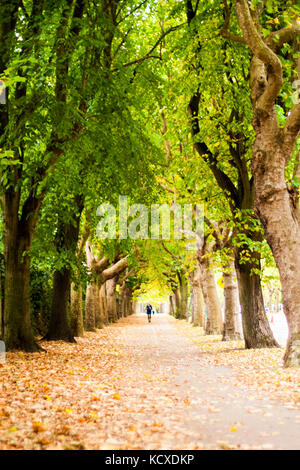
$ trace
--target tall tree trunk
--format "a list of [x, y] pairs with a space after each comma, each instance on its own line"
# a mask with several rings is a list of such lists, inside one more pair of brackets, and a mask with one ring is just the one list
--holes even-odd
[[137, 301], [133, 301], [132, 304], [132, 313], [135, 315], [137, 312]]
[[178, 287], [176, 287], [174, 292], [175, 306], [175, 317], [177, 318], [181, 318], [181, 302], [180, 291]]
[[[75, 341], [71, 331], [70, 325], [68, 319], [70, 293], [72, 270], [66, 266], [59, 271], [55, 271], [53, 281], [53, 292], [52, 309], [49, 329], [45, 338], [49, 340], [61, 340], [73, 342]], [[74, 208], [77, 210], [72, 213], [76, 223], [71, 222], [65, 223], [62, 218], [59, 219], [58, 224], [56, 238], [56, 246], [58, 254], [63, 255], [67, 252], [69, 257], [70, 253], [75, 259], [78, 242], [80, 219], [83, 208], [83, 200], [81, 196], [75, 196], [74, 201]]]
[[119, 313], [117, 317], [122, 318], [126, 317], [127, 299], [128, 293], [126, 285], [126, 283], [125, 283], [121, 286], [120, 290], [119, 303], [118, 309]]
[[223, 336], [223, 341], [241, 339], [241, 335], [239, 331], [239, 312], [238, 291], [238, 287], [236, 281], [236, 274], [234, 265], [233, 261], [228, 264], [227, 269], [223, 274], [224, 280], [224, 289], [225, 311], [225, 316]]
[[132, 315], [133, 311], [132, 310], [132, 290], [130, 287], [126, 286], [126, 294], [125, 299], [126, 297], [125, 310], [125, 315], [126, 317], [130, 315]]
[[71, 285], [70, 304], [70, 324], [71, 334], [75, 337], [82, 337], [84, 334], [83, 316], [82, 303], [82, 287], [80, 286], [76, 288], [73, 282]]
[[15, 255], [18, 251], [19, 247], [10, 245], [11, 250], [9, 255], [6, 259], [5, 276], [5, 293], [4, 316], [4, 340], [7, 350], [20, 349], [29, 352], [34, 352], [40, 350], [39, 346], [35, 342], [31, 326], [30, 313], [30, 271], [29, 262], [17, 262]]
[[108, 318], [107, 300], [106, 289], [106, 283], [102, 283], [104, 284], [101, 284], [99, 295], [100, 299], [100, 312], [103, 325], [103, 326], [108, 324], [109, 323]]
[[68, 311], [71, 277], [71, 270], [65, 268], [60, 271], [56, 270], [53, 277], [53, 289], [52, 306], [51, 317], [48, 332], [45, 338], [48, 340], [62, 340], [71, 342], [75, 341], [68, 322]]
[[103, 326], [102, 315], [101, 317], [102, 314], [100, 302], [100, 293], [101, 283], [97, 282], [94, 287], [95, 302], [94, 306], [95, 312], [95, 327], [98, 329], [102, 329], [104, 325]]
[[201, 284], [201, 274], [200, 269], [198, 266], [193, 272], [191, 276], [191, 280], [192, 302], [192, 321], [194, 326], [200, 327], [204, 330], [204, 302]]
[[116, 288], [118, 280], [118, 276], [115, 276], [115, 277], [111, 279], [106, 282], [107, 288], [107, 305], [109, 322], [116, 322], [117, 320], [117, 314], [116, 293]]
[[188, 313], [188, 280], [184, 274], [181, 276], [180, 291], [180, 315], [178, 318], [188, 319], [189, 314]]
[[97, 288], [96, 284], [91, 282], [92, 283], [88, 283], [86, 291], [85, 312], [85, 330], [88, 331], [93, 331], [93, 333], [96, 329], [96, 314], [95, 309], [96, 311], [97, 295]]
[[172, 294], [169, 298], [170, 310], [170, 315], [175, 316], [175, 310], [174, 301], [174, 297]]
[[120, 285], [120, 291], [118, 303], [117, 309], [118, 307], [118, 318], [123, 318], [124, 316], [124, 307], [123, 309], [124, 303], [124, 291], [125, 285], [121, 284], [123, 285]]
[[213, 269], [209, 269], [209, 262], [207, 258], [203, 258], [199, 264], [201, 276], [201, 282], [203, 289], [204, 299], [206, 304], [207, 310], [206, 333], [208, 335], [221, 335], [223, 330], [223, 325], [222, 312], [220, 302], [217, 291], [215, 277]]
[[[286, 42], [297, 44], [297, 36], [299, 36], [299, 24], [297, 20], [286, 29], [289, 37], [283, 35], [283, 39], [273, 33], [263, 38], [258, 22], [253, 21], [248, 4], [245, 0], [235, 0], [237, 16], [243, 33], [244, 40], [251, 50], [252, 54], [249, 79], [251, 90], [251, 99], [253, 110], [253, 126], [255, 133], [251, 166], [255, 190], [255, 210], [265, 230], [266, 239], [271, 249], [279, 271], [282, 288], [282, 301], [289, 328], [289, 337], [284, 359], [285, 366], [300, 367], [300, 228], [299, 191], [295, 188], [288, 188], [285, 176], [285, 170], [295, 150], [300, 128], [300, 102], [296, 102], [288, 115], [284, 126], [279, 125], [276, 110], [276, 101], [282, 88], [283, 80], [282, 63], [276, 51]], [[299, 164], [294, 175], [299, 177]], [[298, 74], [300, 71], [300, 64], [298, 60]]]
[[235, 251], [235, 265], [238, 282], [239, 298], [242, 312], [243, 331], [246, 349], [255, 348], [280, 347], [279, 346], [274, 337], [267, 318], [266, 316], [262, 291], [260, 276], [252, 272], [253, 268], [258, 266], [250, 262], [246, 262], [242, 264], [239, 261], [239, 252]]
[[36, 206], [35, 211], [30, 220], [19, 220], [18, 215], [19, 200], [15, 192], [11, 191], [6, 194], [3, 216], [4, 226], [3, 230], [4, 246], [5, 279], [4, 290], [4, 339], [7, 350], [16, 349], [21, 349], [30, 352], [37, 351], [41, 349], [35, 341], [31, 326], [30, 313], [30, 266], [29, 253], [31, 249], [34, 226], [34, 220], [39, 206]]
[[[256, 205], [259, 216], [265, 228], [266, 238], [272, 250], [280, 275], [282, 290], [282, 301], [289, 328], [288, 344], [284, 359], [286, 366], [295, 367], [300, 367], [300, 249], [300, 229], [295, 208], [286, 187], [284, 172], [284, 161], [285, 157], [284, 153], [279, 160], [276, 150], [270, 142], [270, 148], [266, 149], [260, 163], [257, 156], [253, 159], [253, 164], [256, 183]], [[277, 160], [282, 162], [272, 171], [269, 167]], [[265, 169], [268, 164], [268, 170], [267, 175]], [[265, 138], [270, 138], [267, 134]]]
[[[2, 339], [4, 334], [4, 323], [3, 310], [3, 306], [2, 289], [2, 272], [0, 268], [0, 339]], [[0, 261], [1, 263], [1, 259], [0, 257]]]

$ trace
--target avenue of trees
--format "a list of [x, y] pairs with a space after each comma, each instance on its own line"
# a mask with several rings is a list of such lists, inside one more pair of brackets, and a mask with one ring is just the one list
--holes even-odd
[[[284, 358], [284, 366], [300, 367], [300, 225], [299, 202], [300, 60], [299, 56], [300, 10], [295, 0], [207, 0], [48, 0], [0, 0], [0, 125], [1, 275], [0, 336], [8, 350], [19, 349], [32, 352], [42, 349], [38, 339], [73, 341], [87, 331], [93, 331], [134, 312], [137, 299], [169, 301], [171, 313], [177, 318], [189, 319], [206, 334], [222, 336], [223, 340], [244, 339], [246, 348], [277, 347], [265, 310], [281, 304], [289, 326], [289, 336]], [[142, 227], [137, 225], [137, 239], [118, 237], [102, 240], [97, 237], [98, 206], [107, 202], [117, 208], [120, 195], [127, 196], [128, 204], [204, 205], [203, 234], [191, 229], [194, 244], [183, 229], [181, 239], [142, 239]], [[223, 277], [224, 319], [215, 274]]]

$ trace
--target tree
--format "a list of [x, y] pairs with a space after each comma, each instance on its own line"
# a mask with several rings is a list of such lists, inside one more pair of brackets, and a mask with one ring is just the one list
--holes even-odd
[[[289, 326], [289, 338], [284, 360], [286, 366], [300, 367], [300, 296], [299, 292], [300, 274], [300, 251], [299, 200], [297, 187], [290, 188], [286, 182], [285, 171], [295, 151], [297, 139], [300, 128], [300, 105], [299, 101], [294, 104], [287, 117], [284, 125], [280, 125], [276, 110], [276, 104], [285, 81], [289, 80], [283, 72], [280, 54], [285, 43], [291, 43], [300, 35], [299, 10], [294, 6], [293, 14], [287, 26], [271, 32], [264, 37], [260, 23], [260, 17], [263, 12], [263, 3], [253, 4], [251, 11], [246, 0], [236, 0], [235, 5], [238, 19], [242, 32], [244, 41], [250, 49], [253, 55], [251, 60], [250, 75], [251, 100], [253, 109], [253, 125], [255, 132], [255, 140], [253, 144], [251, 168], [254, 180], [255, 194], [255, 208], [265, 230], [265, 236], [271, 248], [279, 270], [282, 287], [282, 295], [283, 305]], [[283, 2], [276, 2], [280, 7]]]
[[[30, 252], [38, 214], [45, 195], [47, 178], [49, 170], [63, 153], [66, 140], [77, 136], [78, 128], [67, 125], [63, 131], [63, 124], [69, 121], [70, 115], [67, 104], [67, 79], [74, 50], [80, 31], [80, 22], [84, 9], [83, 2], [78, 1], [73, 9], [73, 2], [59, 2], [54, 9], [39, 2], [33, 2], [31, 7], [22, 9], [19, 1], [1, 2], [0, 7], [1, 14], [0, 75], [6, 77], [6, 104], [0, 108], [0, 136], [2, 151], [2, 189], [1, 200], [4, 228], [5, 285], [4, 336], [7, 349], [20, 348], [30, 351], [36, 351], [38, 347], [34, 340], [30, 322]], [[42, 82], [47, 75], [55, 79], [55, 86], [51, 84], [43, 89]], [[11, 163], [6, 159], [8, 155]]]
[[[249, 142], [243, 135], [239, 126], [233, 126], [234, 122], [239, 122], [243, 110], [239, 109], [238, 103], [230, 102], [230, 107], [226, 114], [225, 127], [224, 123], [224, 102], [221, 101], [223, 112], [218, 115], [214, 110], [217, 103], [211, 101], [216, 94], [216, 83], [218, 83], [219, 96], [222, 101], [233, 88], [233, 97], [236, 88], [235, 84], [239, 82], [240, 78], [232, 77], [226, 67], [222, 71], [222, 79], [218, 77], [218, 81], [209, 78], [211, 71], [208, 67], [207, 53], [214, 62], [217, 75], [221, 64], [212, 58], [217, 50], [225, 55], [226, 51], [222, 50], [222, 42], [213, 36], [211, 40], [212, 47], [203, 52], [204, 44], [206, 44], [208, 32], [201, 19], [209, 20], [211, 16], [215, 14], [214, 5], [202, 6], [202, 12], [198, 14], [199, 1], [194, 8], [192, 1], [186, 0], [186, 14], [189, 27], [188, 34], [193, 45], [193, 51], [189, 74], [193, 78], [192, 87], [193, 91], [188, 103], [194, 147], [209, 167], [218, 185], [222, 190], [227, 198], [234, 218], [237, 211], [248, 211], [253, 209], [253, 184], [247, 163], [247, 146]], [[266, 347], [273, 347], [278, 345], [274, 338], [265, 314], [260, 278], [257, 273], [260, 263], [260, 254], [253, 252], [251, 257], [246, 261], [242, 259], [242, 251], [247, 249], [246, 239], [256, 238], [259, 232], [250, 230], [249, 225], [243, 235], [244, 243], [239, 243], [235, 249], [235, 263], [239, 284], [239, 295], [242, 312], [245, 343], [247, 348]], [[221, 141], [216, 141], [214, 146], [207, 143], [204, 115], [202, 105], [207, 106], [208, 115], [217, 116], [217, 120], [211, 119], [213, 132], [221, 133], [219, 129], [226, 128], [226, 140], [230, 139], [232, 143], [226, 141], [226, 153], [231, 156], [223, 163], [222, 152], [218, 150]], [[211, 27], [215, 28], [215, 20], [213, 16]], [[207, 83], [211, 83], [211, 87], [207, 93]], [[242, 78], [244, 70], [241, 74]]]

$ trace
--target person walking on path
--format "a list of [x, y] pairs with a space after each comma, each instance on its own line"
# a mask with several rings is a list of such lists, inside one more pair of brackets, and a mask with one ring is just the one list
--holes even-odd
[[148, 318], [148, 320], [149, 324], [151, 322], [152, 306], [149, 304], [148, 303], [146, 307], [146, 311]]

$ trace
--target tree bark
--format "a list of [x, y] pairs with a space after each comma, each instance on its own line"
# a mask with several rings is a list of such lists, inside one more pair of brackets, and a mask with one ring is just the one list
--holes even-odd
[[[3, 310], [3, 306], [2, 289], [2, 272], [0, 269], [0, 339], [2, 339], [4, 334], [4, 323]], [[0, 261], [1, 263], [1, 259], [0, 257]]]
[[96, 329], [102, 329], [104, 325], [103, 324], [102, 318], [101, 315], [100, 296], [100, 292], [101, 284], [97, 281], [94, 287], [95, 297], [95, 303], [94, 307], [95, 315], [95, 325]]
[[126, 286], [125, 304], [125, 317], [132, 315], [133, 311], [132, 310], [132, 290], [130, 287]]
[[118, 280], [118, 276], [116, 276], [106, 282], [107, 290], [106, 288], [107, 294], [107, 304], [108, 316], [109, 322], [116, 322], [118, 318], [117, 317], [117, 313], [116, 292], [116, 288]]
[[[284, 359], [286, 366], [300, 367], [300, 293], [299, 289], [300, 281], [300, 231], [299, 224], [296, 214], [298, 208], [293, 206], [293, 202], [287, 190], [284, 173], [285, 167], [284, 163], [286, 155], [282, 152], [280, 156], [278, 150], [270, 140], [270, 135], [266, 128], [264, 132], [260, 132], [258, 145], [265, 148], [263, 157], [258, 158], [258, 154], [262, 155], [262, 150], [256, 152], [253, 158], [253, 172], [256, 184], [256, 204], [257, 212], [264, 226], [266, 238], [272, 250], [280, 275], [282, 290], [282, 300], [289, 327], [289, 335], [288, 344]], [[260, 137], [267, 139], [270, 146], [267, 150]], [[273, 163], [277, 161], [277, 166]]]
[[284, 358], [284, 366], [300, 367], [300, 232], [299, 193], [297, 188], [289, 190], [285, 177], [285, 169], [291, 158], [295, 149], [300, 129], [300, 101], [296, 103], [288, 114], [284, 127], [280, 127], [278, 122], [275, 105], [283, 83], [282, 65], [276, 51], [285, 42], [296, 40], [300, 29], [297, 21], [287, 27], [273, 33], [264, 39], [259, 28], [259, 23], [254, 21], [246, 0], [235, 0], [236, 10], [243, 37], [253, 54], [250, 67], [250, 76], [251, 98], [253, 110], [253, 125], [255, 132], [255, 139], [252, 150], [251, 171], [254, 179], [255, 195], [255, 210], [265, 230], [266, 239], [272, 251], [279, 271], [282, 288], [282, 300], [289, 327], [289, 334], [288, 343]]
[[193, 272], [191, 276], [192, 308], [192, 321], [193, 325], [202, 328], [204, 334], [204, 302], [201, 284], [201, 274], [200, 269], [198, 266]]
[[4, 340], [7, 350], [20, 349], [29, 352], [34, 352], [41, 349], [35, 341], [31, 326], [30, 313], [30, 271], [29, 262], [16, 261], [14, 254], [17, 253], [19, 248], [17, 243], [10, 245], [10, 254], [6, 257], [5, 280], [5, 293], [4, 316]]
[[180, 316], [177, 318], [183, 318], [187, 320], [188, 320], [188, 280], [184, 274], [183, 273], [181, 277], [180, 288]]
[[93, 283], [88, 283], [86, 291], [85, 312], [85, 330], [88, 331], [92, 331], [92, 332], [96, 331], [96, 304], [98, 300], [97, 295], [97, 287], [95, 282]]
[[80, 285], [77, 289], [74, 284], [74, 283], [71, 284], [70, 305], [70, 324], [71, 334], [75, 337], [82, 337], [84, 334], [83, 316], [82, 303], [82, 288]]
[[[6, 193], [3, 210], [3, 219], [4, 225], [3, 229], [4, 249], [5, 278], [4, 289], [4, 339], [7, 350], [16, 349], [21, 349], [30, 352], [41, 350], [35, 341], [31, 326], [30, 313], [31, 309], [30, 302], [30, 262], [29, 253], [31, 249], [33, 233], [37, 214], [39, 207], [39, 203], [31, 205], [33, 211], [30, 220], [24, 218], [28, 208], [23, 208], [23, 216], [20, 221], [18, 216], [19, 204], [19, 196], [12, 188]], [[30, 202], [38, 202], [35, 200], [30, 200]]]
[[181, 318], [181, 304], [180, 291], [178, 287], [177, 286], [174, 292], [175, 308], [175, 318]]
[[175, 316], [174, 298], [172, 294], [169, 298], [170, 310], [170, 315]]
[[103, 326], [108, 324], [109, 323], [108, 318], [107, 299], [106, 290], [106, 283], [103, 283], [100, 288], [99, 294], [100, 300], [100, 310]]
[[209, 269], [209, 262], [207, 258], [202, 258], [199, 262], [200, 271], [202, 288], [207, 309], [207, 319], [205, 327], [207, 335], [221, 335], [223, 330], [223, 325], [222, 312], [220, 303], [217, 291], [215, 277], [213, 269]]
[[[56, 270], [54, 274], [53, 283], [53, 292], [52, 309], [49, 329], [45, 338], [49, 340], [61, 340], [75, 342], [74, 337], [72, 334], [68, 318], [70, 294], [72, 269], [65, 265], [60, 271]], [[55, 241], [58, 254], [63, 255], [67, 252], [69, 257], [73, 255], [75, 259], [78, 242], [80, 222], [81, 214], [84, 206], [82, 196], [74, 196], [74, 209], [73, 215], [75, 222], [65, 222], [61, 215], [58, 221], [57, 232]]]
[[238, 291], [238, 287], [235, 279], [236, 275], [234, 264], [233, 261], [228, 264], [227, 269], [223, 274], [224, 280], [224, 289], [225, 311], [225, 317], [223, 335], [222, 341], [241, 339], [241, 335], [239, 329], [239, 312]]
[[48, 332], [45, 339], [50, 340], [61, 340], [71, 342], [75, 341], [68, 322], [68, 311], [71, 277], [71, 270], [65, 268], [60, 271], [56, 270], [53, 277], [53, 289], [52, 306], [51, 317]]
[[253, 264], [249, 262], [240, 264], [239, 259], [239, 254], [235, 253], [235, 265], [238, 282], [239, 298], [242, 311], [243, 335], [244, 333], [245, 344], [246, 348], [262, 348], [279, 347], [279, 346], [274, 337], [265, 313], [265, 309], [260, 278], [257, 274], [253, 273], [252, 274]]

